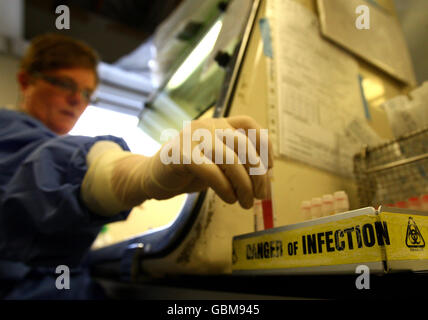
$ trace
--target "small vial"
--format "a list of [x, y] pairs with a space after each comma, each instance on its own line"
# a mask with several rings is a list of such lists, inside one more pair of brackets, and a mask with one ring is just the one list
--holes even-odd
[[407, 202], [408, 202], [408, 208], [414, 210], [421, 210], [421, 201], [419, 197], [412, 197], [410, 198], [409, 198]]
[[302, 201], [301, 206], [301, 213], [304, 220], [304, 221], [308, 221], [311, 220], [311, 202], [309, 201]]
[[428, 212], [428, 194], [421, 196], [421, 210], [424, 211]]
[[267, 198], [261, 201], [262, 205], [264, 229], [267, 229], [274, 228], [275, 223], [275, 219], [273, 209], [273, 190], [272, 186], [273, 174], [271, 169], [270, 168], [268, 172], [269, 182], [268, 193]]
[[340, 191], [336, 191], [333, 196], [334, 198], [334, 211], [335, 215], [337, 213], [345, 212], [349, 210], [349, 200], [347, 195], [345, 191], [341, 190]]
[[270, 199], [263, 199], [262, 201], [262, 205], [263, 219], [264, 229], [267, 229], [274, 228], [274, 220], [272, 204], [272, 200]]
[[330, 194], [325, 194], [327, 195], [323, 195], [322, 200], [322, 207], [321, 205], [322, 216], [328, 216], [334, 214], [334, 199], [332, 195]]
[[263, 214], [262, 206], [262, 202], [263, 201], [255, 199], [253, 208], [254, 212], [254, 230], [255, 232], [260, 231], [264, 229]]
[[316, 219], [321, 217], [322, 215], [321, 209], [322, 203], [322, 199], [318, 197], [314, 197], [316, 198], [312, 198], [311, 203], [311, 209], [310, 211], [312, 219]]
[[405, 201], [399, 201], [397, 202], [396, 203], [396, 207], [401, 208], [408, 208], [407, 202]]

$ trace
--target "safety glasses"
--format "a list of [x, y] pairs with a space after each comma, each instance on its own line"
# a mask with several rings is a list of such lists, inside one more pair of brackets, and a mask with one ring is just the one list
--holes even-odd
[[38, 72], [33, 72], [32, 75], [37, 78], [41, 79], [46, 82], [56, 87], [66, 93], [74, 94], [79, 91], [84, 100], [88, 103], [90, 102], [92, 97], [93, 91], [89, 89], [79, 89], [79, 88], [76, 82], [69, 78], [63, 77], [52, 76], [48, 75]]

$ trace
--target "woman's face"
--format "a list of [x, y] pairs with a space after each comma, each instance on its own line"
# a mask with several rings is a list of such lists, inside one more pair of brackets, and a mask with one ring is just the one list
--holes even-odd
[[23, 103], [22, 107], [24, 111], [41, 121], [49, 128], [56, 133], [61, 135], [69, 132], [73, 127], [90, 102], [89, 98], [96, 87], [96, 80], [94, 72], [90, 69], [82, 68], [70, 68], [53, 70], [30, 75], [24, 72], [18, 73], [18, 78], [23, 96]]

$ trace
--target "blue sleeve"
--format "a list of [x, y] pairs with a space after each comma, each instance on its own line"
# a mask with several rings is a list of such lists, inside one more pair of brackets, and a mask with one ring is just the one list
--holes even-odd
[[[14, 261], [20, 261], [33, 265], [52, 265], [65, 264], [71, 266], [78, 264], [87, 252], [102, 226], [108, 223], [128, 218], [129, 211], [121, 212], [109, 219], [90, 212], [82, 202], [80, 198], [80, 187], [87, 169], [86, 162], [86, 155], [94, 143], [100, 140], [108, 140], [116, 142], [125, 150], [129, 150], [124, 140], [113, 136], [90, 137], [74, 136], [57, 136], [45, 138], [35, 139], [37, 143], [27, 143], [15, 153], [3, 153], [7, 156], [1, 164], [8, 163], [7, 167], [9, 171], [13, 166], [13, 174], [9, 175], [8, 180], [1, 176], [0, 195], [0, 259], [8, 259]], [[7, 150], [7, 145], [1, 142], [9, 140], [0, 138], [0, 147]]]

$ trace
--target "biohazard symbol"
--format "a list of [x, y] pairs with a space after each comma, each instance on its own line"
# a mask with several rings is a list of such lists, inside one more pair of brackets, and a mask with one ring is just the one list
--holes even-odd
[[425, 247], [425, 242], [421, 233], [418, 227], [412, 217], [409, 217], [409, 218], [406, 237], [406, 246], [410, 248], [421, 248]]

